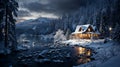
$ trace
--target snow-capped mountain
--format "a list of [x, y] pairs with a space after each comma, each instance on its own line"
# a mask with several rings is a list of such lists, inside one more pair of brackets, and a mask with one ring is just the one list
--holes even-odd
[[16, 24], [16, 29], [17, 33], [21, 34], [22, 33], [32, 33], [36, 31], [38, 34], [42, 34], [51, 33], [52, 32], [52, 28], [54, 28], [50, 25], [52, 25], [52, 21], [56, 19], [46, 18], [41, 17], [42, 18], [40, 18], [33, 20], [34, 19], [27, 20], [23, 21], [25, 22], [20, 22]]

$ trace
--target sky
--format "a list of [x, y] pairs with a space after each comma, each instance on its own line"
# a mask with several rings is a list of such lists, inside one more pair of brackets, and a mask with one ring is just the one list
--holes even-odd
[[19, 6], [18, 16], [19, 20], [23, 20], [34, 19], [41, 17], [56, 18], [57, 18], [63, 15], [64, 14], [73, 12], [77, 10], [82, 6], [85, 6], [86, 5], [86, 1], [84, 0], [18, 0]]

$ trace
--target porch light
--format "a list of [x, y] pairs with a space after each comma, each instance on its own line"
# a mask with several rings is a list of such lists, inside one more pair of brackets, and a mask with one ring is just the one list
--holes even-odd
[[110, 30], [109, 37], [112, 38], [111, 33], [112, 35], [112, 27], [109, 27], [109, 32]]
[[109, 31], [112, 31], [112, 27], [109, 27]]

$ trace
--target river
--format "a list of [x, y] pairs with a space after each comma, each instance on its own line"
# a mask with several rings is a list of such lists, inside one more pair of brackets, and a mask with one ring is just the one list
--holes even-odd
[[[34, 47], [26, 51], [16, 52], [14, 52], [10, 54], [5, 56], [6, 55], [0, 55], [0, 65], [1, 65], [0, 67], [70, 67], [86, 63], [91, 61], [92, 50], [84, 47], [76, 46], [65, 46], [53, 48], [51, 48], [47, 46], [43, 47]], [[40, 53], [44, 52], [43, 53], [43, 54]]]

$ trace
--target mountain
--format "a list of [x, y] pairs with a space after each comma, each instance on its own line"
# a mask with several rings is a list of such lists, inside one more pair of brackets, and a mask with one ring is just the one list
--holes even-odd
[[55, 19], [51, 18], [46, 18], [41, 17], [39, 18], [34, 20], [32, 19], [23, 21], [25, 22], [20, 22], [16, 24], [16, 28], [17, 34], [27, 33], [26, 34], [28, 33], [31, 34], [35, 33], [40, 34], [48, 34], [53, 32], [53, 28], [55, 27], [52, 26], [53, 22]]

